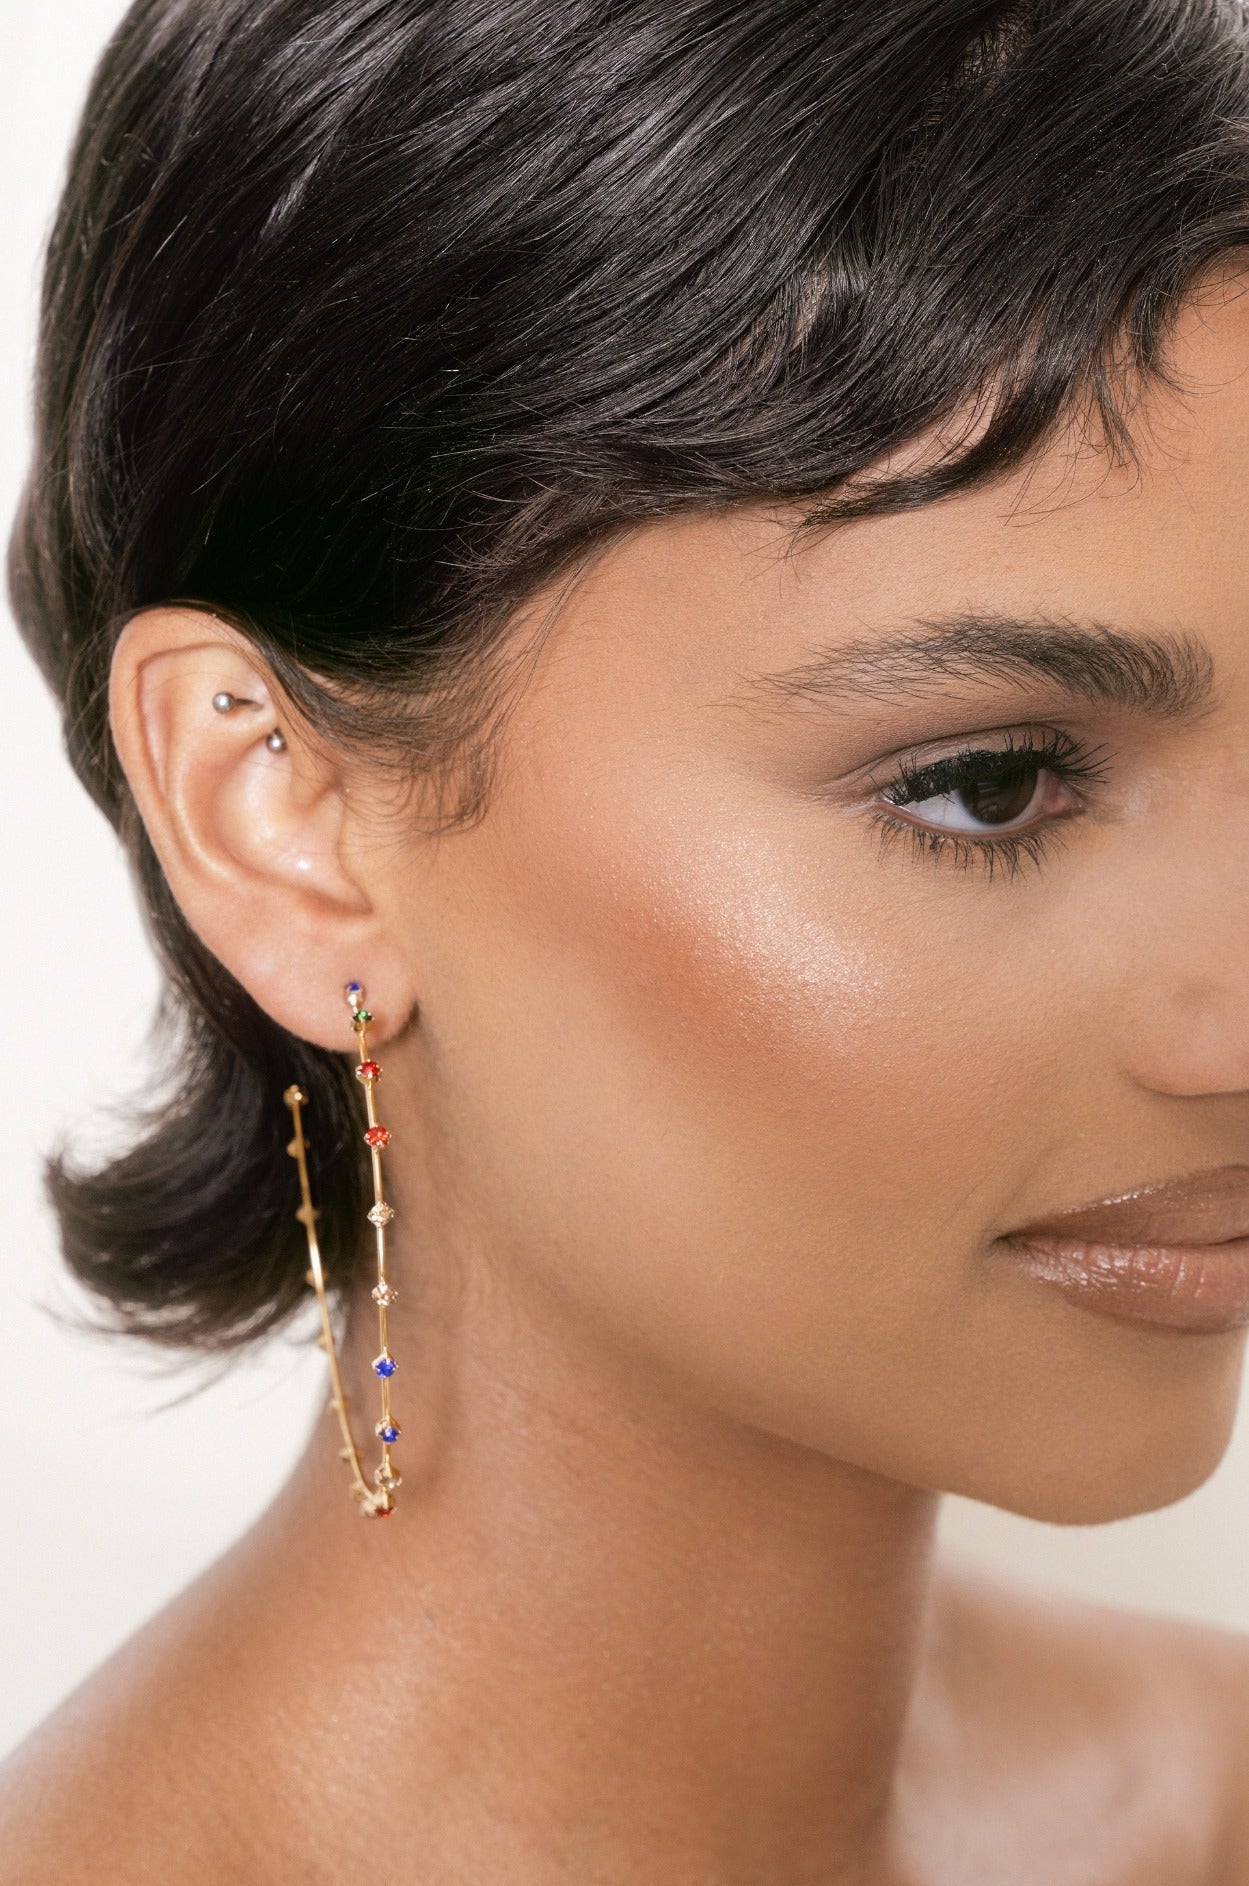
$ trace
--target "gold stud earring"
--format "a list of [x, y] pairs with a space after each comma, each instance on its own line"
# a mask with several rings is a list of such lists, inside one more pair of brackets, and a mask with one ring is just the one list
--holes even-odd
[[309, 1257], [307, 1280], [316, 1293], [323, 1328], [319, 1342], [327, 1354], [331, 1383], [330, 1409], [336, 1414], [343, 1442], [340, 1454], [351, 1469], [350, 1493], [366, 1517], [386, 1517], [394, 1510], [394, 1493], [402, 1481], [391, 1460], [391, 1449], [401, 1435], [391, 1413], [390, 1387], [397, 1365], [388, 1348], [388, 1311], [398, 1294], [386, 1276], [386, 1233], [395, 1213], [385, 1198], [382, 1156], [392, 1137], [376, 1116], [375, 1091], [383, 1069], [369, 1054], [368, 1029], [373, 1017], [366, 1007], [363, 985], [353, 981], [345, 989], [359, 1054], [356, 1076], [364, 1091], [367, 1126], [363, 1136], [371, 1154], [374, 1199], [366, 1216], [375, 1236], [377, 1281], [371, 1293], [378, 1310], [379, 1352], [371, 1364], [381, 1387], [381, 1416], [374, 1429], [383, 1451], [369, 1487], [351, 1428], [346, 1397], [343, 1390], [326, 1291], [309, 1181], [302, 1113], [307, 1100], [299, 1086], [291, 1085], [283, 1096], [292, 1115], [294, 1134], [287, 1150], [298, 1166], [301, 1203], [295, 1215], [306, 1231]]

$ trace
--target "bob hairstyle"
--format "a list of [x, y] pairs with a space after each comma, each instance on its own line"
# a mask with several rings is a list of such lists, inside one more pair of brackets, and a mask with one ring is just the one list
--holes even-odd
[[[509, 685], [505, 630], [525, 598], [622, 529], [681, 510], [780, 501], [806, 531], [858, 514], [925, 503], [1005, 471], [1086, 399], [1115, 452], [1130, 453], [1131, 388], [1161, 371], [1169, 321], [1200, 270], [1249, 237], [1249, 66], [1246, 13], [1238, 0], [162, 0], [137, 0], [105, 53], [91, 86], [48, 252], [38, 367], [34, 464], [11, 548], [11, 586], [22, 630], [61, 703], [74, 767], [129, 849], [164, 969], [176, 1096], [103, 1171], [53, 1160], [49, 1180], [72, 1270], [110, 1305], [109, 1323], [171, 1344], [234, 1345], [272, 1328], [306, 1299], [282, 1089], [297, 1078], [318, 1121], [317, 1183], [339, 1291], [354, 1281], [361, 1177], [349, 1061], [286, 1035], [203, 948], [174, 904], [130, 799], [107, 730], [108, 665], [121, 625], [144, 605], [202, 604], [246, 634], [316, 729], [434, 782], [448, 824], [481, 815]], [[945, 421], [949, 441], [936, 460], [886, 475], [884, 457]]]

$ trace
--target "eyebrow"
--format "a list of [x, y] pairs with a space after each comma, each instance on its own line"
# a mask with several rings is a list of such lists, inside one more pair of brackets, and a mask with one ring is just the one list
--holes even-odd
[[1129, 632], [1101, 622], [1078, 623], [1069, 619], [1022, 619], [994, 614], [959, 613], [919, 619], [904, 634], [865, 637], [823, 648], [788, 670], [752, 676], [747, 685], [747, 697], [824, 701], [847, 697], [877, 699], [922, 697], [949, 682], [1043, 681], [1078, 699], [1176, 721], [1195, 719], [1217, 703], [1215, 665], [1207, 648], [1195, 635]]

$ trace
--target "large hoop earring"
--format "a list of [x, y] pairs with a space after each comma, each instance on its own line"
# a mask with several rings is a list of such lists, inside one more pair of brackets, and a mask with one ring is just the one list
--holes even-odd
[[351, 1469], [350, 1494], [366, 1517], [387, 1517], [394, 1509], [394, 1494], [402, 1479], [391, 1463], [391, 1449], [402, 1433], [391, 1414], [390, 1382], [398, 1366], [388, 1348], [388, 1310], [398, 1297], [386, 1274], [386, 1229], [395, 1215], [384, 1194], [382, 1155], [392, 1136], [377, 1119], [374, 1093], [383, 1068], [368, 1053], [368, 1027], [374, 1018], [364, 1005], [365, 991], [358, 982], [350, 982], [345, 991], [360, 1057], [355, 1076], [364, 1090], [367, 1126], [363, 1136], [371, 1154], [374, 1200], [367, 1216], [375, 1234], [377, 1281], [371, 1293], [378, 1308], [379, 1352], [371, 1364], [381, 1386], [381, 1417], [374, 1430], [381, 1443], [382, 1455], [369, 1486], [353, 1434], [337, 1356], [316, 1226], [318, 1214], [311, 1197], [303, 1123], [304, 1093], [296, 1084], [286, 1090], [283, 1098], [293, 1118], [293, 1136], [286, 1150], [297, 1163], [301, 1201], [295, 1217], [305, 1228], [310, 1261], [306, 1279], [317, 1295], [322, 1331], [318, 1342], [327, 1354], [331, 1385], [330, 1410], [336, 1414], [343, 1444], [339, 1454]]

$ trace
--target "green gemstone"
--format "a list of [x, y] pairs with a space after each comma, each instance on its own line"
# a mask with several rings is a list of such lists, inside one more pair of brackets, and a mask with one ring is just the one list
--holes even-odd
[[365, 1009], [361, 1009], [354, 1012], [352, 1018], [353, 1026], [358, 1032], [373, 1021], [373, 1015]]

